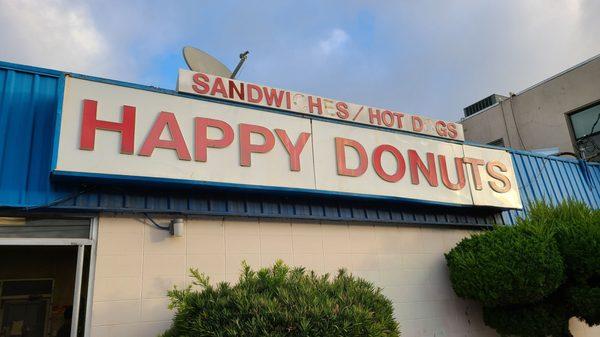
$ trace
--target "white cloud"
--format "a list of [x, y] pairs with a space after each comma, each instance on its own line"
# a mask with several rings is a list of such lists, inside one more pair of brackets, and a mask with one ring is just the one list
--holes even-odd
[[327, 38], [319, 41], [319, 51], [323, 54], [328, 55], [335, 51], [339, 49], [349, 40], [349, 36], [344, 30], [337, 28], [332, 30]]
[[166, 0], [140, 1], [105, 0], [99, 1], [75, 0], [0, 0], [0, 60], [4, 60], [66, 70], [171, 88], [175, 80], [177, 67], [185, 66], [179, 53], [183, 45], [194, 45], [208, 51], [231, 67], [237, 64], [236, 55], [243, 50], [251, 50], [250, 59], [244, 66], [242, 79], [370, 105], [450, 119], [458, 119], [464, 107], [492, 93], [517, 92], [600, 52], [598, 41], [600, 34], [600, 0], [511, 0], [491, 2], [473, 0], [451, 1], [307, 1], [302, 4], [308, 10], [298, 11], [296, 3], [273, 0], [254, 2], [236, 0], [215, 2], [187, 0], [175, 2]]
[[[492, 2], [467, 0], [457, 1], [378, 2], [370, 7], [373, 12], [375, 33], [369, 40], [381, 48], [369, 54], [366, 63], [383, 65], [388, 70], [376, 77], [369, 70], [365, 72], [374, 85], [361, 90], [365, 92], [371, 90], [364, 96], [372, 101], [371, 105], [386, 106], [400, 110], [449, 119], [459, 119], [462, 115], [462, 108], [493, 93], [506, 94], [511, 91], [518, 92], [599, 53], [600, 46], [597, 42], [600, 29], [600, 20], [592, 19], [594, 13], [598, 13], [600, 0], [536, 0], [526, 1], [512, 0]], [[339, 78], [335, 80], [350, 83]], [[358, 76], [355, 70], [351, 75]], [[353, 42], [358, 39], [353, 35]]]
[[105, 76], [113, 75], [115, 71], [114, 63], [116, 58], [107, 40], [95, 25], [92, 15], [86, 6], [60, 0], [35, 1], [31, 0], [0, 0], [0, 20], [2, 28], [0, 32], [0, 59], [19, 63], [23, 63], [63, 70]]

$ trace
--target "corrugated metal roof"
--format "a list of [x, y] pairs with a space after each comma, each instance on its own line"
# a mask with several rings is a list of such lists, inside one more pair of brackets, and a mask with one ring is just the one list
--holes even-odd
[[575, 160], [550, 157], [546, 157], [527, 152], [512, 150], [512, 156], [518, 181], [521, 199], [525, 208], [519, 212], [515, 210], [504, 212], [503, 217], [505, 223], [514, 223], [517, 217], [521, 217], [525, 215], [531, 202], [543, 200], [552, 205], [567, 199], [579, 200], [596, 209], [600, 207], [600, 165]]
[[139, 212], [172, 213], [190, 215], [203, 215], [294, 218], [339, 221], [366, 221], [388, 223], [414, 223], [436, 225], [452, 225], [483, 226], [501, 222], [499, 210], [488, 208], [478, 208], [448, 207], [352, 198], [347, 197], [319, 196], [265, 192], [227, 191], [209, 188], [181, 190], [151, 189], [132, 186], [113, 187], [115, 186], [94, 186], [91, 190], [52, 206], [55, 210], [139, 213]]
[[[0, 62], [0, 131], [3, 135], [0, 139], [0, 207], [17, 207], [19, 211], [126, 212], [147, 212], [204, 215], [300, 218], [307, 219], [354, 221], [368, 221], [388, 223], [414, 223], [436, 225], [466, 225], [477, 226], [511, 222], [524, 211], [508, 211], [501, 214], [496, 208], [448, 207], [341, 197], [319, 197], [297, 194], [282, 194], [197, 188], [170, 190], [155, 186], [146, 187], [106, 185], [87, 187], [73, 181], [52, 181], [49, 176], [52, 152], [52, 140], [57, 109], [62, 93], [64, 74], [54, 71]], [[600, 203], [597, 187], [600, 181], [600, 165], [583, 165], [577, 162], [543, 157], [515, 150], [513, 157], [524, 203], [543, 198], [553, 202], [570, 197], [584, 201], [596, 208]]]

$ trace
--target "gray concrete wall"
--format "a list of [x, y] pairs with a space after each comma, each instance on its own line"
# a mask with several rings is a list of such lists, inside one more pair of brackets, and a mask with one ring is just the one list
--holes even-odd
[[489, 108], [486, 110], [475, 115], [473, 115], [461, 122], [462, 123], [466, 140], [473, 141], [479, 143], [486, 144], [499, 139], [503, 139], [505, 146], [511, 146], [509, 139], [507, 135], [507, 130], [500, 105], [499, 104]]
[[466, 140], [482, 143], [488, 143], [500, 138], [504, 139], [505, 145], [518, 149], [530, 150], [544, 148], [559, 147], [561, 151], [575, 152], [571, 137], [567, 114], [587, 105], [600, 101], [600, 56], [588, 62], [546, 81], [481, 112], [462, 120]]

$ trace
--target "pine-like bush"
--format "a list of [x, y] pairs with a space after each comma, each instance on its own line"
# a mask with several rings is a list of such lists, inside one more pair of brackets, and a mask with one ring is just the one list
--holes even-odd
[[319, 276], [302, 268], [291, 268], [278, 261], [273, 267], [254, 271], [245, 264], [238, 284], [232, 285], [223, 283], [213, 286], [209, 283], [209, 279], [196, 271], [192, 271], [195, 288], [175, 289], [169, 292], [171, 302], [170, 307], [176, 311], [172, 327], [162, 336], [167, 337], [225, 336], [267, 336], [271, 337], [296, 336], [369, 336], [386, 337], [399, 336], [399, 328], [393, 317], [393, 310], [391, 302], [381, 294], [380, 290], [367, 281], [352, 276], [341, 270], [336, 277]]
[[569, 304], [573, 311], [573, 315], [584, 321], [591, 326], [600, 324], [600, 287], [577, 286], [569, 288], [568, 295]]
[[569, 336], [568, 325], [569, 318], [574, 316], [583, 320], [589, 325], [600, 325], [600, 211], [591, 209], [581, 202], [567, 201], [552, 207], [542, 203], [531, 205], [528, 217], [518, 221], [517, 225], [509, 227], [500, 227], [492, 231], [475, 235], [462, 241], [446, 255], [452, 285], [458, 296], [478, 300], [484, 305], [484, 322], [503, 335], [530, 337]]
[[491, 231], [475, 235], [462, 241], [446, 255], [447, 264], [449, 268], [452, 285], [457, 295], [464, 298], [476, 300], [489, 307], [526, 303], [536, 303], [556, 290], [562, 283], [564, 279], [564, 264], [555, 240], [550, 235], [537, 235], [511, 227], [501, 227]]
[[484, 307], [483, 312], [483, 318], [486, 325], [495, 329], [498, 333], [502, 335], [534, 337], [561, 336], [569, 336], [568, 319], [568, 315], [564, 306], [547, 301], [536, 304], [511, 306], [490, 308], [491, 307]]
[[600, 210], [593, 211], [586, 204], [579, 202], [564, 202], [554, 207], [542, 203], [538, 203], [531, 207], [529, 216], [519, 221], [518, 226], [527, 229], [550, 234], [555, 236], [560, 251], [565, 261], [567, 272], [570, 279], [579, 282], [586, 282], [589, 278], [600, 276]]

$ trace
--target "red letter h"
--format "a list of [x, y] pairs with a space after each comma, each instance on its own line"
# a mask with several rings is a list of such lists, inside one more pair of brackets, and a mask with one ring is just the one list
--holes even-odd
[[83, 107], [82, 126], [80, 142], [80, 149], [85, 150], [94, 150], [96, 130], [115, 131], [121, 133], [121, 141], [120, 152], [123, 154], [133, 154], [134, 150], [135, 118], [136, 108], [131, 106], [123, 106], [122, 123], [99, 120], [97, 118], [97, 101], [87, 99], [83, 101]]

